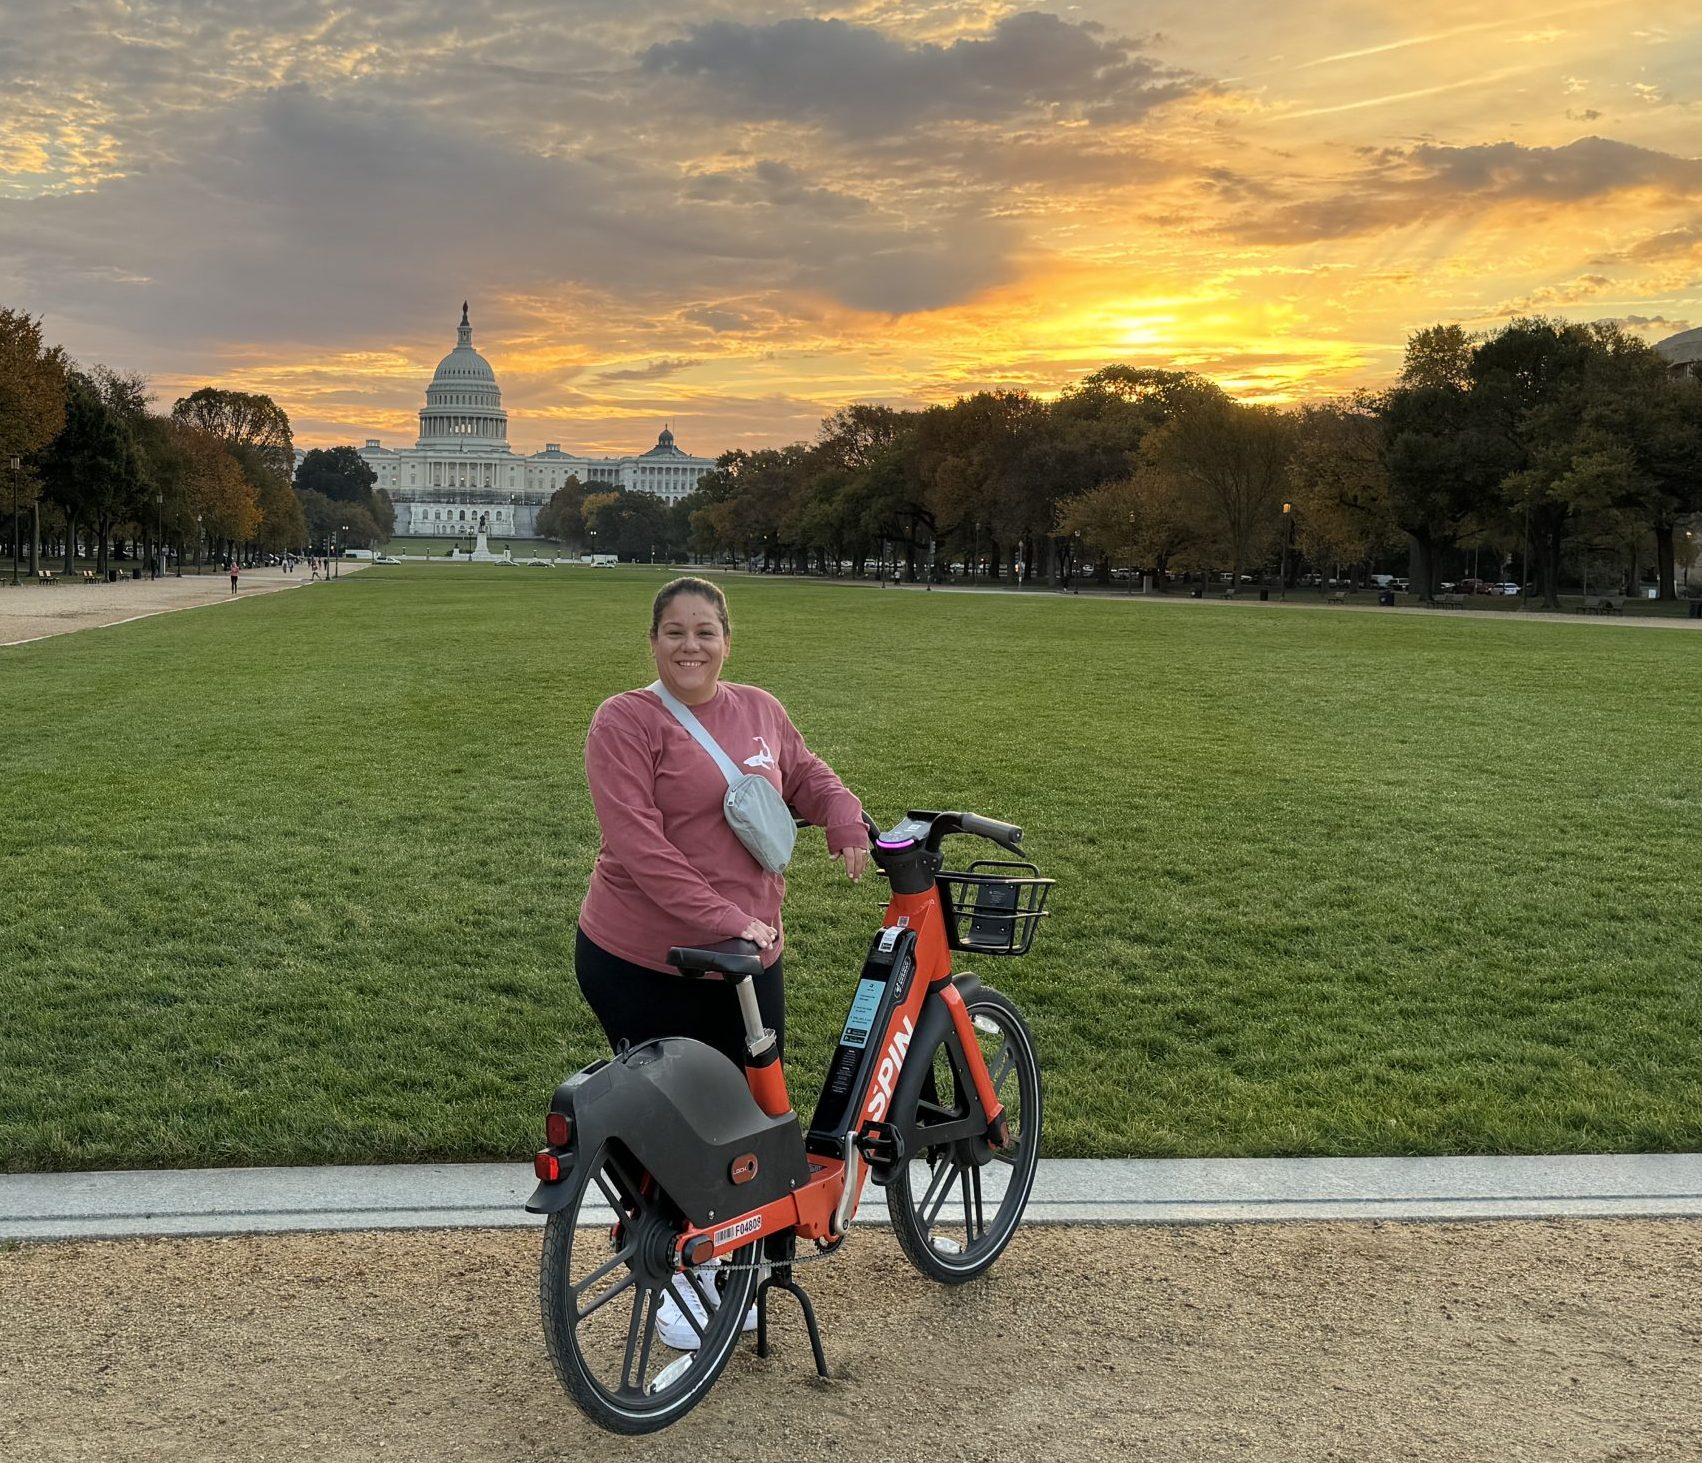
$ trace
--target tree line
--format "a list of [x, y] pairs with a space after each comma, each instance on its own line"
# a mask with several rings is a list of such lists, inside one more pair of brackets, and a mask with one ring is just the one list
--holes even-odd
[[[1249, 574], [1314, 571], [1361, 576], [1405, 552], [1415, 590], [1432, 598], [1449, 563], [1474, 550], [1497, 570], [1514, 563], [1554, 606], [1567, 570], [1605, 561], [1631, 590], [1652, 566], [1663, 598], [1676, 596], [1676, 568], [1693, 563], [1702, 493], [1702, 384], [1617, 327], [1526, 317], [1482, 337], [1442, 324], [1412, 334], [1393, 386], [1287, 410], [1242, 403], [1197, 374], [1108, 364], [1045, 401], [1024, 391], [985, 391], [921, 410], [854, 402], [825, 419], [814, 442], [723, 454], [689, 497], [671, 505], [648, 493], [567, 482], [539, 511], [539, 535], [632, 559], [698, 555], [802, 572], [985, 576], [1067, 584], [1074, 575], [1227, 573], [1233, 587]], [[39, 320], [0, 308], [0, 470], [16, 458], [14, 481], [36, 525], [28, 544], [56, 545], [71, 563], [81, 541], [104, 561], [113, 538], [216, 554], [382, 543], [394, 529], [391, 505], [353, 446], [310, 451], [296, 472], [289, 417], [267, 397], [206, 386], [155, 415], [143, 378], [76, 365], [42, 339]]]
[[1250, 573], [1319, 571], [1360, 577], [1406, 553], [1414, 589], [1432, 598], [1448, 563], [1473, 550], [1497, 571], [1514, 562], [1555, 606], [1567, 561], [1607, 560], [1630, 588], [1653, 566], [1663, 597], [1675, 596], [1675, 564], [1695, 557], [1681, 527], [1702, 509], [1702, 391], [1694, 373], [1676, 374], [1656, 352], [1615, 326], [1526, 317], [1481, 338], [1450, 325], [1418, 330], [1407, 343], [1401, 375], [1390, 388], [1284, 410], [1239, 402], [1194, 373], [1106, 365], [1046, 402], [1024, 391], [985, 391], [921, 411], [853, 403], [826, 419], [815, 442], [724, 454], [690, 497], [671, 508], [641, 492], [591, 493], [570, 481], [540, 516], [540, 533], [630, 556], [690, 552], [800, 572], [885, 572], [889, 563], [910, 579], [949, 572], [1067, 583], [1073, 576], [1226, 574], [1234, 586]]
[[82, 368], [44, 339], [39, 318], [0, 306], [0, 471], [19, 511], [5, 520], [4, 534], [36, 570], [40, 555], [61, 556], [68, 573], [79, 557], [93, 559], [103, 575], [115, 545], [139, 559], [246, 558], [256, 553], [300, 552], [313, 545], [381, 543], [394, 526], [388, 498], [372, 489], [376, 478], [351, 447], [307, 453], [298, 484], [290, 418], [269, 396], [207, 386], [175, 401], [168, 413], [155, 412], [146, 378], [97, 365]]

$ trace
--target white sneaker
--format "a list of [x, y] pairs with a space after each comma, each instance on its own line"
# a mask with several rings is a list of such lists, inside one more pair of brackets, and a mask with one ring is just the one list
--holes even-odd
[[[678, 1276], [663, 1296], [657, 1319], [657, 1334], [666, 1345], [677, 1350], [688, 1351], [697, 1350], [701, 1343], [700, 1330], [693, 1327], [683, 1310], [688, 1310], [701, 1328], [707, 1329], [708, 1316], [698, 1292], [684, 1276]], [[718, 1306], [720, 1293], [714, 1283], [714, 1272], [720, 1265], [720, 1258], [713, 1258], [694, 1272], [702, 1281], [712, 1307]], [[757, 1313], [754, 1303], [743, 1320], [742, 1331], [751, 1332], [757, 1328]]]

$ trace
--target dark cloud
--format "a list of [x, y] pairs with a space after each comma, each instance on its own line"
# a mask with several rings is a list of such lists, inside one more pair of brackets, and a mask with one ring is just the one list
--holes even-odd
[[1632, 314], [1624, 316], [1602, 318], [1592, 323], [1614, 325], [1635, 330], [1657, 330], [1681, 333], [1692, 328], [1693, 322], [1686, 318], [1673, 318], [1662, 315], [1650, 316]]
[[873, 28], [839, 20], [787, 19], [763, 26], [717, 20], [692, 27], [685, 38], [652, 45], [642, 56], [645, 71], [681, 77], [695, 85], [695, 103], [709, 113], [755, 119], [809, 120], [857, 138], [896, 134], [928, 121], [1006, 122], [1036, 113], [1114, 122], [1135, 120], [1164, 102], [1202, 90], [1204, 80], [1141, 55], [1135, 41], [1105, 37], [1097, 24], [1074, 24], [1047, 13], [1027, 12], [1004, 17], [982, 38], [962, 38], [945, 45], [901, 41]]
[[1683, 158], [1592, 135], [1558, 148], [1532, 148], [1509, 142], [1466, 147], [1418, 146], [1405, 155], [1420, 176], [1419, 187], [1428, 192], [1484, 198], [1572, 202], [1635, 188], [1648, 188], [1680, 196], [1702, 192], [1702, 159]]
[[640, 367], [599, 372], [595, 378], [595, 383], [631, 382], [663, 379], [673, 376], [698, 363], [692, 358], [674, 358], [654, 361]]
[[948, 306], [1011, 274], [1016, 241], [1008, 228], [956, 212], [933, 219], [876, 213], [850, 197], [816, 189], [789, 163], [756, 163], [721, 202], [685, 198], [677, 171], [579, 154], [548, 156], [466, 132], [451, 113], [322, 97], [293, 86], [182, 119], [162, 161], [83, 193], [11, 202], [0, 216], [0, 296], [146, 339], [308, 342], [357, 336], [384, 339], [420, 329], [421, 301], [485, 290], [546, 295], [576, 288], [671, 314], [676, 301], [804, 291], [864, 310], [898, 314]]
[[1657, 262], [1670, 259], [1687, 259], [1702, 249], [1702, 223], [1677, 227], [1646, 237], [1630, 247], [1602, 257], [1595, 262], [1603, 264]]
[[1251, 220], [1233, 232], [1251, 241], [1282, 244], [1347, 237], [1516, 202], [1568, 204], [1639, 189], [1675, 198], [1702, 195], [1702, 159], [1685, 158], [1594, 136], [1552, 149], [1507, 142], [1460, 147], [1427, 144], [1405, 149], [1363, 149], [1363, 172], [1338, 180], [1329, 194], [1312, 201], [1292, 203]]
[[751, 315], [738, 310], [698, 306], [689, 308], [681, 312], [681, 318], [690, 323], [700, 325], [716, 333], [738, 333], [751, 331], [760, 327], [761, 322]]
[[869, 201], [850, 193], [814, 185], [803, 171], [786, 162], [764, 159], [740, 170], [721, 169], [691, 174], [685, 190], [689, 197], [712, 202], [754, 203], [783, 208], [805, 208], [822, 217], [845, 217], [870, 212]]

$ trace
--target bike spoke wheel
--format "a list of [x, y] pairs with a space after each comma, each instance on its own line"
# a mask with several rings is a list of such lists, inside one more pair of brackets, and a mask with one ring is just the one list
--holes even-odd
[[[721, 1268], [678, 1272], [669, 1264], [674, 1239], [685, 1225], [677, 1208], [630, 1155], [612, 1145], [579, 1160], [563, 1183], [570, 1186], [568, 1203], [546, 1221], [539, 1289], [543, 1324], [551, 1360], [564, 1387], [591, 1419], [611, 1431], [644, 1434], [677, 1420], [706, 1394], [736, 1345], [755, 1285], [754, 1264], [755, 1243], [735, 1252]], [[662, 1337], [664, 1314], [699, 1337], [695, 1350], [675, 1350]]]
[[1013, 1004], [1000, 993], [984, 986], [966, 998], [978, 1047], [1009, 1125], [1004, 1143], [990, 1147], [974, 1096], [973, 1080], [954, 1025], [946, 1024], [927, 1053], [913, 1050], [895, 1094], [894, 1113], [903, 1130], [909, 1159], [892, 1174], [886, 1196], [896, 1235], [907, 1257], [925, 1274], [947, 1283], [960, 1283], [984, 1272], [1003, 1252], [1020, 1221], [1032, 1187], [1038, 1157], [1042, 1099], [1040, 1078], [1031, 1036]]

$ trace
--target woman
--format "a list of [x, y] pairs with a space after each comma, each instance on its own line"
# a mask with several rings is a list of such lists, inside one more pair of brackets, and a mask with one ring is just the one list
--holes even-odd
[[234, 556], [228, 561], [228, 570], [231, 587], [230, 591], [234, 596], [238, 591], [238, 584], [240, 572], [240, 565]]
[[[668, 1036], [692, 1036], [744, 1064], [744, 1032], [735, 997], [724, 982], [682, 979], [667, 962], [667, 949], [744, 938], [758, 945], [765, 971], [754, 983], [764, 1021], [784, 1046], [781, 907], [785, 879], [765, 871], [728, 826], [722, 809], [727, 783], [716, 763], [648, 689], [620, 693], [604, 702], [592, 718], [585, 751], [587, 777], [601, 832], [601, 846], [578, 920], [576, 978], [613, 1047]], [[826, 828], [829, 851], [854, 881], [862, 876], [869, 856], [861, 805], [828, 765], [809, 751], [781, 704], [764, 690], [719, 679], [730, 649], [730, 623], [723, 591], [703, 579], [676, 578], [657, 594], [651, 611], [650, 648], [661, 684], [688, 707], [734, 763], [773, 782], [800, 817]]]

